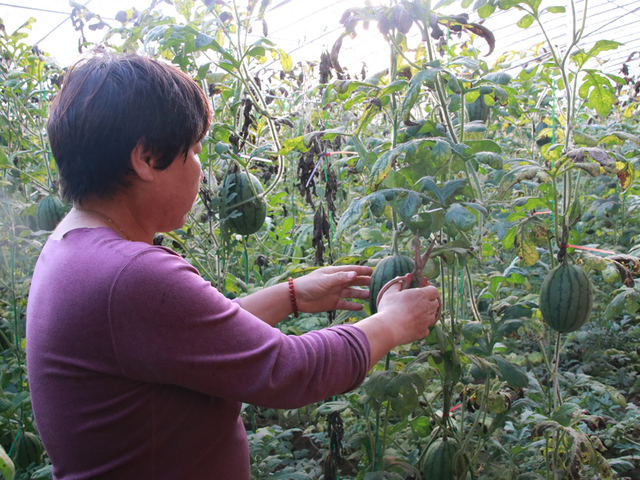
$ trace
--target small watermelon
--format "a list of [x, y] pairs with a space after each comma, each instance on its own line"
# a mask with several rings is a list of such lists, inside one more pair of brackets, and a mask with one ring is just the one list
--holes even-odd
[[592, 309], [593, 301], [593, 291], [591, 281], [582, 268], [576, 265], [563, 263], [549, 272], [542, 285], [539, 302], [539, 308], [544, 320], [552, 329], [561, 333], [572, 332], [582, 327], [588, 320]]
[[[414, 271], [414, 261], [408, 257], [403, 255], [392, 255], [380, 261], [376, 266], [371, 277], [369, 304], [371, 314], [375, 314], [377, 311], [376, 301], [379, 293], [383, 286], [391, 280], [398, 276], [402, 276]], [[412, 284], [411, 287], [418, 286]]]
[[20, 469], [26, 469], [32, 464], [40, 464], [42, 460], [42, 455], [44, 451], [44, 448], [39, 438], [35, 434], [28, 432], [22, 432], [19, 437], [16, 444], [15, 461], [15, 465]]
[[[240, 172], [228, 176], [225, 182], [225, 186], [227, 189], [227, 198], [231, 197], [235, 192], [236, 195], [228, 201], [225, 207], [227, 225], [230, 231], [242, 235], [249, 235], [259, 231], [265, 221], [267, 208], [266, 202], [261, 198], [255, 197], [254, 192], [254, 188], [256, 194], [261, 194], [264, 190], [258, 179], [253, 175]], [[239, 215], [233, 216], [236, 211]]]
[[466, 461], [464, 455], [458, 455], [457, 460], [454, 461], [455, 456], [458, 451], [459, 447], [458, 443], [452, 439], [443, 440], [442, 438], [438, 438], [429, 446], [425, 454], [422, 464], [422, 468], [426, 479], [431, 480], [458, 480], [467, 468]]
[[61, 200], [57, 196], [49, 195], [40, 200], [37, 205], [35, 215], [38, 228], [42, 230], [52, 231], [66, 214], [66, 210]]

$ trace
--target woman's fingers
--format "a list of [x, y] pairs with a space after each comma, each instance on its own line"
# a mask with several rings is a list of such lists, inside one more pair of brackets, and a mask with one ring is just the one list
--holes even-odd
[[322, 271], [328, 274], [343, 272], [355, 271], [358, 276], [370, 276], [374, 270], [370, 267], [354, 265], [345, 265], [343, 266], [330, 266], [319, 269], [316, 271]]
[[336, 305], [336, 309], [342, 310], [355, 311], [359, 311], [363, 309], [363, 305], [358, 303], [352, 302], [342, 299], [340, 299]]
[[343, 289], [340, 298], [363, 299], [369, 299], [369, 293], [368, 289], [347, 288]]

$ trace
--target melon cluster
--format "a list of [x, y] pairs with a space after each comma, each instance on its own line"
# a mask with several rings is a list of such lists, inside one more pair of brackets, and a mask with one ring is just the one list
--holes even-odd
[[228, 200], [225, 207], [227, 217], [226, 221], [228, 229], [233, 233], [241, 235], [249, 235], [259, 231], [265, 221], [267, 208], [266, 203], [262, 198], [254, 196], [254, 189], [256, 195], [262, 194], [264, 190], [258, 179], [254, 175], [242, 172], [228, 175], [225, 184]]
[[568, 333], [580, 329], [588, 320], [592, 309], [593, 300], [592, 282], [581, 267], [564, 262], [549, 272], [542, 285], [539, 302], [539, 307], [543, 318], [550, 328], [561, 333]]

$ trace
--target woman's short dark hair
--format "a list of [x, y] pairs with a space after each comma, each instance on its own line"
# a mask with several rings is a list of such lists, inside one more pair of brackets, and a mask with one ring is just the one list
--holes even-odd
[[77, 63], [65, 76], [63, 87], [53, 102], [47, 128], [53, 155], [59, 169], [61, 193], [66, 200], [79, 202], [91, 196], [107, 198], [130, 185], [130, 175], [133, 171], [130, 160], [131, 151], [141, 142], [144, 149], [159, 159], [155, 168], [166, 169], [180, 153], [186, 155], [190, 147], [205, 136], [211, 122], [211, 108], [205, 94], [195, 81], [178, 69], [151, 59], [135, 55], [99, 54]]

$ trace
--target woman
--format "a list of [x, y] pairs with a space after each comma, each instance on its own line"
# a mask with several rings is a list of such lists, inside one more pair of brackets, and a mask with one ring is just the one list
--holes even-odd
[[75, 205], [52, 234], [42, 252], [34, 272], [27, 312], [27, 357], [33, 407], [38, 430], [51, 459], [55, 479], [250, 479], [247, 437], [239, 415], [242, 402], [273, 408], [294, 408], [351, 390], [363, 381], [367, 371], [393, 347], [425, 337], [434, 322], [439, 296], [433, 287], [401, 291], [395, 285], [383, 296], [378, 313], [352, 326], [339, 326], [299, 336], [286, 336], [272, 326], [297, 310], [304, 312], [363, 308], [348, 298], [366, 299], [367, 292], [357, 287], [370, 284], [370, 267], [327, 267], [295, 280], [293, 285], [284, 283], [231, 302], [201, 278], [193, 267], [170, 249], [152, 245], [154, 234], [183, 227], [203, 176], [198, 156], [212, 114], [206, 97], [194, 81], [178, 70], [142, 57], [101, 55], [81, 62], [66, 76], [64, 86], [53, 104], [47, 130], [58, 167], [62, 194]]

